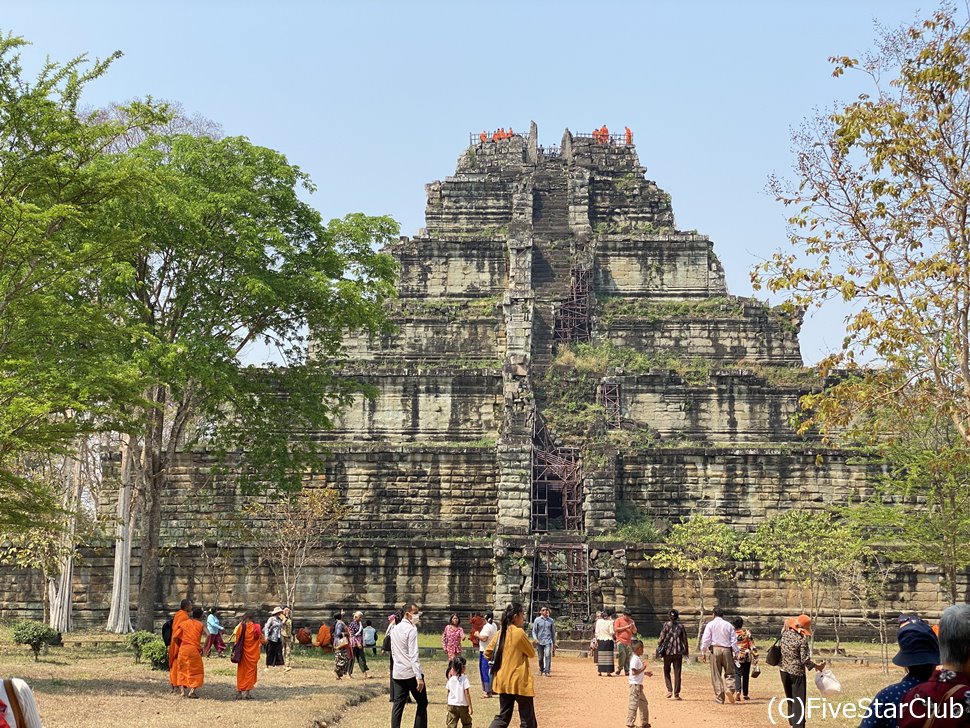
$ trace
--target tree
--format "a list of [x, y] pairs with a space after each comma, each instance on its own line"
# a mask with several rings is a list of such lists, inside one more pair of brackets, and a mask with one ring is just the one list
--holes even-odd
[[[885, 436], [870, 443], [871, 449], [883, 457], [885, 472], [873, 482], [873, 490], [862, 502], [848, 509], [847, 514], [863, 531], [890, 547], [893, 558], [906, 563], [927, 563], [940, 568], [945, 598], [951, 605], [966, 600], [958, 591], [960, 576], [970, 564], [970, 451], [946, 414], [934, 411], [901, 410], [892, 407], [893, 430]], [[891, 413], [882, 407], [878, 415], [879, 420], [888, 420]]]
[[[250, 492], [273, 486], [298, 491], [305, 473], [320, 468], [322, 445], [303, 434], [328, 429], [336, 413], [367, 387], [341, 374], [343, 332], [354, 329], [378, 330], [384, 323], [384, 300], [393, 293], [394, 259], [373, 250], [397, 234], [397, 224], [389, 218], [353, 214], [323, 226], [318, 213], [298, 197], [298, 188], [314, 189], [306, 175], [276, 151], [256, 146], [240, 136], [223, 139], [179, 135], [151, 137], [131, 152], [153, 178], [138, 200], [106, 207], [99, 227], [132, 231], [139, 242], [111, 263], [109, 297], [125, 303], [124, 326], [143, 335], [134, 361], [151, 383], [142, 393], [146, 405], [131, 417], [145, 425], [135, 435], [140, 523], [140, 574], [137, 626], [151, 631], [157, 602], [161, 499], [168, 473], [179, 452], [201, 442], [216, 454], [220, 473]], [[255, 340], [278, 348], [286, 365], [244, 366], [238, 357]]]
[[716, 518], [694, 514], [690, 518], [673, 525], [651, 560], [654, 565], [681, 573], [688, 579], [698, 603], [698, 644], [701, 640], [705, 613], [705, 589], [718, 578], [733, 573], [735, 556], [740, 542], [740, 536], [732, 527]]
[[816, 622], [819, 614], [829, 595], [834, 594], [837, 602], [833, 605], [838, 612], [844, 596], [850, 596], [847, 589], [852, 578], [860, 572], [868, 551], [860, 531], [827, 511], [812, 511], [793, 509], [775, 516], [762, 523], [746, 545], [746, 552], [760, 560], [764, 568], [777, 573], [779, 577], [790, 580], [799, 587], [799, 608]]
[[[852, 306], [842, 350], [822, 360], [822, 372], [841, 367], [855, 373], [824, 392], [804, 398], [806, 428], [816, 424], [830, 435], [868, 409], [903, 394], [921, 410], [944, 412], [965, 443], [970, 443], [970, 130], [970, 27], [952, 5], [944, 4], [928, 20], [898, 30], [882, 32], [876, 51], [861, 61], [847, 57], [832, 58], [835, 77], [855, 70], [865, 75], [869, 91], [850, 104], [806, 123], [794, 136], [797, 181], [773, 180], [771, 186], [777, 197], [794, 211], [789, 220], [795, 253], [778, 253], [752, 273], [753, 284], [788, 295], [787, 307], [816, 307], [839, 298]], [[879, 370], [865, 373], [859, 366], [874, 361]]]
[[327, 538], [336, 533], [337, 526], [348, 510], [337, 491], [331, 488], [309, 486], [297, 493], [282, 493], [278, 499], [254, 501], [247, 506], [246, 511], [254, 525], [249, 540], [257, 547], [260, 559], [267, 564], [275, 576], [281, 604], [295, 606], [301, 576], [306, 566], [325, 549]]
[[116, 404], [139, 397], [142, 385], [128, 355], [138, 332], [121, 332], [113, 323], [116, 311], [98, 293], [102, 281], [101, 266], [115, 252], [128, 246], [134, 238], [122, 228], [94, 228], [92, 224], [104, 203], [137, 196], [144, 180], [137, 160], [105, 152], [116, 139], [134, 129], [156, 123], [165, 113], [149, 102], [126, 106], [126, 122], [100, 122], [77, 109], [86, 84], [104, 74], [120, 53], [88, 65], [83, 55], [61, 65], [49, 60], [34, 80], [25, 79], [18, 52], [27, 42], [9, 35], [0, 37], [0, 373], [0, 528], [21, 528], [52, 521], [59, 504], [56, 495], [18, 468], [24, 457], [33, 454], [58, 454], [83, 435], [110, 427], [117, 413]]
[[23, 568], [40, 570], [44, 580], [45, 620], [55, 632], [68, 632], [73, 628], [72, 615], [73, 577], [77, 546], [88, 538], [97, 535], [98, 530], [91, 513], [83, 505], [82, 500], [91, 503], [100, 479], [100, 450], [98, 437], [85, 437], [69, 452], [56, 456], [40, 454], [21, 458], [19, 469], [24, 477], [43, 484], [52, 493], [56, 494], [60, 508], [52, 520], [30, 528], [20, 528], [0, 532], [0, 562]]

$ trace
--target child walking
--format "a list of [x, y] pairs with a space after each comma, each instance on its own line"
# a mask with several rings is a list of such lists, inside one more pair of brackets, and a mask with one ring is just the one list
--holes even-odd
[[[630, 686], [629, 690], [628, 711], [626, 722], [627, 728], [650, 728], [648, 703], [643, 690], [643, 675], [652, 676], [652, 672], [646, 671], [643, 659], [643, 642], [635, 639], [632, 643], [633, 654], [630, 659], [628, 681]], [[639, 726], [636, 725], [637, 711], [640, 711], [641, 719]]]
[[447, 715], [446, 728], [457, 728], [460, 720], [462, 728], [471, 728], [473, 711], [470, 695], [470, 682], [464, 673], [466, 662], [465, 658], [458, 655], [449, 661], [447, 674], [449, 675], [446, 687], [448, 693], [447, 706]]

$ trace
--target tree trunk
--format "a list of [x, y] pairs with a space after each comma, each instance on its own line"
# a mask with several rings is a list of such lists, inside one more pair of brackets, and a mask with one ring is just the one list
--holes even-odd
[[62, 633], [72, 631], [72, 596], [73, 558], [78, 511], [83, 483], [83, 474], [82, 459], [86, 460], [90, 459], [86, 446], [82, 444], [74, 458], [65, 456], [62, 472], [63, 491], [62, 506], [66, 516], [64, 532], [57, 537], [60, 545], [66, 547], [65, 556], [59, 558], [56, 572], [47, 577], [47, 591], [49, 626], [56, 631]]
[[166, 391], [163, 386], [155, 387], [154, 396], [155, 407], [150, 416], [141, 458], [143, 498], [141, 503], [140, 544], [140, 577], [137, 608], [137, 629], [154, 632], [154, 618], [159, 595], [159, 545], [161, 514], [161, 498], [164, 475], [164, 428]]
[[130, 589], [132, 540], [135, 512], [134, 501], [135, 464], [133, 447], [129, 436], [123, 435], [122, 442], [121, 482], [116, 513], [117, 517], [110, 611], [106, 627], [107, 631], [121, 634], [133, 631], [130, 609]]
[[705, 607], [704, 598], [704, 580], [699, 578], [698, 581], [699, 605], [699, 617], [697, 639], [697, 651], [700, 656], [700, 648], [702, 641], [704, 626]]

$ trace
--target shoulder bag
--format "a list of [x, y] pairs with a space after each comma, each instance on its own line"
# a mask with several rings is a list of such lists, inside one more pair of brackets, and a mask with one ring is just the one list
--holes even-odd
[[781, 648], [778, 643], [781, 637], [777, 637], [772, 645], [767, 651], [765, 658], [766, 663], [771, 666], [777, 666], [780, 664], [782, 655], [781, 652]]
[[242, 656], [246, 630], [247, 625], [244, 624], [240, 626], [238, 638], [233, 647], [230, 659], [232, 663], [239, 664]]

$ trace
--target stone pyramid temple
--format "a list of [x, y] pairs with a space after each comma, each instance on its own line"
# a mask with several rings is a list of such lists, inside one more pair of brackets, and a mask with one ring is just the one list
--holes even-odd
[[644, 544], [629, 543], [630, 528], [667, 524], [696, 512], [718, 516], [746, 530], [780, 509], [829, 505], [865, 483], [865, 470], [795, 435], [789, 423], [800, 394], [820, 384], [802, 364], [797, 337], [800, 321], [755, 300], [728, 295], [721, 263], [708, 236], [676, 230], [671, 197], [645, 176], [635, 146], [622, 135], [605, 138], [566, 132], [559, 147], [539, 147], [535, 124], [528, 135], [493, 141], [473, 137], [453, 176], [427, 185], [426, 229], [389, 250], [400, 263], [400, 297], [393, 306], [394, 332], [347, 339], [354, 372], [380, 391], [376, 400], [360, 400], [335, 431], [338, 454], [329, 475], [356, 509], [345, 535], [402, 545], [429, 541], [451, 555], [485, 540], [471, 573], [451, 572], [461, 588], [438, 596], [421, 588], [428, 606], [550, 602], [555, 612], [582, 620], [600, 605], [629, 605], [647, 621], [666, 611], [672, 598], [670, 577], [658, 580], [644, 560]]
[[[303, 574], [295, 622], [317, 624], [336, 608], [361, 609], [371, 618], [411, 599], [422, 605], [432, 626], [450, 614], [503, 606], [512, 600], [552, 606], [555, 616], [580, 626], [597, 608], [629, 606], [642, 632], [656, 628], [672, 605], [688, 613], [696, 603], [687, 583], [649, 560], [665, 527], [695, 513], [711, 515], [749, 532], [775, 512], [840, 504], [866, 489], [873, 466], [795, 434], [789, 423], [800, 395], [822, 385], [802, 364], [798, 342], [799, 320], [755, 300], [728, 295], [721, 263], [708, 236], [677, 230], [670, 196], [647, 178], [631, 139], [564, 133], [560, 147], [539, 147], [535, 124], [528, 135], [492, 141], [473, 136], [452, 177], [427, 185], [426, 229], [389, 247], [400, 266], [400, 295], [391, 306], [392, 329], [377, 337], [347, 336], [349, 373], [372, 385], [378, 396], [358, 400], [332, 430], [311, 435], [327, 441], [331, 455], [317, 481], [337, 489], [350, 509], [330, 547]], [[243, 495], [209, 475], [205, 453], [183, 452], [163, 500], [160, 617], [187, 595], [228, 615], [277, 603], [275, 578], [255, 552], [219, 530], [225, 514], [242, 512]], [[757, 625], [799, 609], [798, 589], [747, 561], [708, 597]], [[75, 616], [78, 623], [104, 624], [110, 601], [112, 549], [91, 547], [75, 568]], [[36, 572], [0, 571], [0, 614], [41, 618], [44, 583]], [[889, 609], [939, 610], [939, 575], [916, 567], [899, 573], [889, 592]]]

